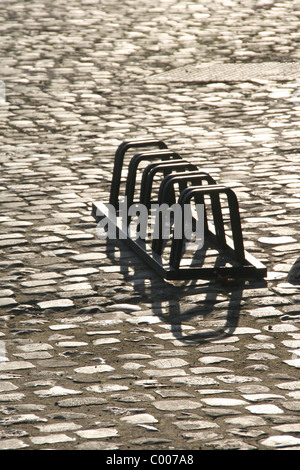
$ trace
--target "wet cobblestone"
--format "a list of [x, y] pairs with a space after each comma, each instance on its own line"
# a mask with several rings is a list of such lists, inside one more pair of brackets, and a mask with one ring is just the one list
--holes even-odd
[[[299, 196], [299, 132], [300, 112], [299, 83], [258, 80], [236, 83], [149, 83], [145, 78], [188, 64], [210, 62], [231, 62], [296, 61], [300, 60], [299, 2], [253, 1], [143, 1], [88, 0], [63, 2], [5, 0], [1, 1], [1, 79], [5, 86], [5, 100], [0, 100], [0, 268], [0, 449], [140, 450], [299, 449], [300, 403], [299, 384], [300, 350], [300, 291], [297, 262], [300, 240], [298, 228]], [[159, 137], [182, 156], [196, 163], [216, 179], [233, 187], [239, 199], [246, 249], [269, 267], [266, 281], [226, 284], [215, 281], [163, 282], [121, 242], [98, 240], [90, 206], [94, 200], [108, 201], [115, 148], [125, 139]]]

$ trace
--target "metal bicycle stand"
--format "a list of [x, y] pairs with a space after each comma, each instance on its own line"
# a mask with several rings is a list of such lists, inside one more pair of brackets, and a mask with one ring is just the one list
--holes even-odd
[[[119, 238], [126, 243], [152, 268], [163, 278], [169, 280], [214, 279], [219, 277], [242, 278], [264, 278], [267, 273], [267, 268], [244, 249], [244, 245], [237, 197], [231, 188], [216, 183], [212, 176], [198, 168], [198, 166], [185, 160], [177, 153], [170, 150], [164, 142], [154, 139], [126, 141], [120, 144], [116, 151], [109, 203], [94, 202], [92, 206], [92, 214], [96, 221], [106, 218], [115, 228]], [[131, 236], [129, 229], [132, 217], [127, 213], [124, 220], [120, 215], [122, 184], [121, 178], [123, 173], [127, 166], [123, 194], [128, 205], [141, 204], [148, 210], [149, 218], [153, 216], [152, 211], [153, 203], [157, 206], [166, 205], [170, 208], [174, 204], [181, 208], [181, 218], [170, 220], [170, 238], [165, 240], [162, 232], [162, 215], [159, 211], [157, 238], [151, 238], [151, 232], [145, 239]], [[195, 244], [195, 251], [192, 255], [192, 260], [187, 260], [185, 252], [187, 241], [184, 235], [186, 220], [184, 208], [189, 207], [191, 211], [195, 204], [203, 204], [203, 229], [205, 245]], [[222, 210], [222, 200], [227, 199], [232, 238], [228, 236]], [[218, 252], [221, 263], [214, 262], [213, 265], [206, 266], [207, 246]], [[137, 151], [126, 164], [125, 155], [129, 149]], [[175, 237], [176, 229], [180, 229], [181, 237]], [[139, 168], [140, 163], [148, 163], [144, 169]], [[198, 222], [193, 214], [192, 220], [193, 226]], [[207, 219], [209, 210], [211, 221]], [[137, 183], [138, 171], [140, 181]], [[210, 204], [205, 201], [209, 198]], [[112, 207], [115, 212], [112, 216]]]

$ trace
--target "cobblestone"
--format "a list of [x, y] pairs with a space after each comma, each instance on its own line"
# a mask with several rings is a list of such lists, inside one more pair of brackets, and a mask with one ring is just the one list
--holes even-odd
[[[193, 83], [150, 82], [149, 77], [191, 64], [300, 61], [299, 2], [253, 1], [141, 1], [91, 0], [78, 2], [2, 0], [1, 5], [1, 80], [5, 85], [5, 99], [0, 99], [0, 205], [0, 450], [34, 449], [81, 450], [173, 450], [238, 450], [299, 449], [300, 398], [298, 370], [300, 366], [299, 247], [298, 220], [299, 200], [299, 81], [253, 80], [249, 81]], [[90, 208], [93, 201], [108, 201], [115, 149], [123, 140], [156, 137], [236, 191], [239, 201], [246, 249], [269, 267], [267, 280], [226, 283], [216, 281], [164, 282], [123, 244], [98, 239]]]

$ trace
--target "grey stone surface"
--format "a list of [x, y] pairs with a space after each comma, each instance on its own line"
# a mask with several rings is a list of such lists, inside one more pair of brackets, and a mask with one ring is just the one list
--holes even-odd
[[[299, 84], [285, 62], [293, 63], [298, 71], [300, 59], [299, 2], [250, 1], [240, 2], [157, 0], [125, 1], [86, 0], [79, 2], [2, 0], [0, 8], [1, 52], [0, 80], [5, 84], [5, 97], [0, 96], [0, 286], [0, 450], [32, 449], [83, 450], [175, 450], [240, 450], [299, 449], [300, 397], [298, 375], [300, 356], [299, 216], [299, 140], [300, 104]], [[186, 283], [161, 281], [122, 241], [107, 242], [96, 237], [96, 224], [91, 215], [91, 203], [100, 200], [108, 202], [115, 150], [123, 140], [157, 138], [237, 193], [246, 249], [269, 267], [266, 281], [226, 282], [200, 280]], [[150, 81], [150, 77], [188, 67], [199, 72], [204, 63], [215, 64], [204, 81], [195, 83], [181, 77], [180, 82]], [[282, 73], [290, 70], [283, 82], [264, 74], [269, 62]], [[220, 70], [246, 70], [252, 76], [230, 81]]]

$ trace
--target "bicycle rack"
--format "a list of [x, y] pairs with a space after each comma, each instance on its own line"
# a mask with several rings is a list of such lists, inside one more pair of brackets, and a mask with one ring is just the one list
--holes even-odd
[[[227, 278], [264, 278], [267, 273], [267, 268], [244, 249], [241, 223], [237, 198], [232, 189], [217, 183], [209, 174], [200, 170], [197, 166], [185, 160], [177, 153], [170, 150], [164, 142], [154, 139], [124, 141], [116, 150], [109, 203], [95, 202], [92, 206], [92, 214], [96, 221], [106, 218], [116, 229], [117, 238], [124, 240], [140, 257], [162, 277], [169, 280], [177, 280]], [[152, 209], [155, 205], [160, 206], [164, 204], [170, 207], [175, 203], [181, 210], [182, 217], [170, 219], [170, 238], [165, 240], [162, 233], [162, 213], [158, 212], [158, 236], [153, 239], [149, 233], [145, 239], [132, 237], [128, 229], [132, 220], [132, 216], [120, 212], [125, 200], [126, 208], [138, 203], [147, 209], [148, 221], [153, 217]], [[194, 250], [191, 260], [185, 258], [188, 244], [184, 236], [178, 237], [173, 236], [177, 229], [183, 234], [186, 221], [184, 207], [188, 206], [192, 212], [192, 203], [203, 205], [203, 224], [204, 244], [190, 244]], [[227, 236], [220, 198], [227, 199], [232, 238]], [[129, 149], [140, 150], [125, 164], [125, 155]], [[124, 165], [127, 166], [126, 181], [121, 180]], [[211, 251], [217, 259], [207, 266], [207, 258], [212, 259]], [[191, 218], [193, 228], [197, 222], [194, 212]], [[123, 200], [120, 195], [122, 183], [125, 183]], [[140, 163], [148, 163], [144, 169], [139, 168]], [[137, 191], [137, 176], [139, 171], [139, 191]], [[208, 214], [210, 208], [212, 221], [209, 221]], [[155, 147], [155, 150], [146, 150], [150, 147]], [[208, 197], [210, 205], [205, 202]]]

